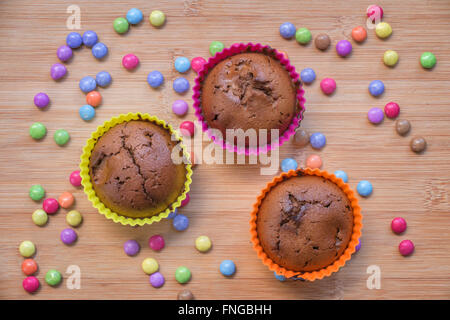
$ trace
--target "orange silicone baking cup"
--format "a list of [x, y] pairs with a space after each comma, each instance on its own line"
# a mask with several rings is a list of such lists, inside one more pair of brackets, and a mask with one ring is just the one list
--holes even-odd
[[[355, 252], [355, 247], [358, 245], [362, 227], [362, 220], [361, 209], [356, 198], [354, 193], [350, 188], [348, 184], [344, 183], [342, 179], [338, 178], [334, 175], [322, 170], [306, 168], [306, 169], [291, 170], [273, 178], [261, 192], [253, 206], [253, 210], [251, 213], [250, 227], [251, 240], [258, 256], [269, 269], [273, 271], [278, 275], [282, 275], [288, 278], [300, 278], [306, 280], [312, 281], [326, 277], [337, 271], [344, 266], [347, 261], [351, 259], [351, 255]], [[258, 237], [256, 223], [260, 205], [265, 196], [274, 186], [288, 178], [300, 175], [313, 175], [322, 177], [334, 183], [340, 187], [349, 199], [353, 210], [354, 222], [351, 238], [346, 249], [340, 257], [332, 264], [322, 269], [311, 272], [301, 272], [289, 270], [277, 264], [269, 258], [263, 250]]]

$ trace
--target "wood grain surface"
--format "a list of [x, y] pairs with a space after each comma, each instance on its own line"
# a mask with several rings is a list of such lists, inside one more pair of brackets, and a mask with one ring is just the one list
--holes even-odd
[[[384, 20], [392, 24], [393, 34], [389, 39], [380, 41], [370, 29], [366, 43], [353, 45], [352, 56], [344, 59], [337, 56], [333, 47], [320, 53], [312, 43], [306, 46], [280, 38], [278, 26], [285, 21], [309, 28], [314, 35], [323, 32], [330, 34], [334, 45], [339, 39], [350, 39], [351, 28], [366, 23], [365, 10], [372, 1], [240, 1], [187, 0], [183, 1], [27, 1], [0, 1], [0, 177], [0, 299], [176, 299], [177, 292], [184, 288], [190, 289], [198, 299], [392, 299], [450, 299], [450, 93], [450, 1], [377, 1], [385, 11]], [[236, 42], [262, 42], [287, 52], [297, 71], [309, 66], [315, 69], [318, 79], [306, 88], [306, 114], [301, 126], [312, 132], [321, 131], [327, 136], [327, 146], [321, 151], [297, 148], [289, 142], [280, 148], [280, 158], [293, 157], [303, 166], [308, 154], [319, 153], [327, 171], [346, 170], [352, 189], [362, 179], [370, 180], [374, 187], [373, 195], [360, 201], [364, 217], [362, 248], [345, 267], [331, 277], [310, 283], [297, 281], [279, 282], [257, 257], [249, 242], [249, 213], [258, 193], [273, 176], [260, 175], [261, 165], [198, 165], [194, 172], [190, 204], [179, 211], [190, 217], [190, 228], [184, 232], [173, 231], [170, 220], [139, 228], [126, 227], [107, 220], [93, 209], [82, 191], [71, 186], [67, 177], [78, 165], [82, 146], [96, 127], [113, 116], [128, 112], [146, 112], [164, 119], [176, 127], [182, 120], [195, 120], [192, 107], [184, 119], [177, 118], [171, 111], [171, 103], [180, 97], [171, 88], [172, 80], [179, 76], [172, 66], [176, 56], [209, 56], [208, 49], [212, 40], [220, 40], [228, 46]], [[56, 49], [65, 42], [67, 7], [73, 3], [81, 7], [81, 33], [92, 28], [109, 48], [109, 56], [99, 63], [87, 48], [75, 50], [73, 59], [67, 64], [68, 76], [61, 82], [52, 81], [49, 74], [50, 66], [57, 62]], [[72, 191], [76, 199], [75, 208], [83, 214], [84, 222], [77, 230], [80, 240], [69, 248], [59, 241], [59, 232], [66, 227], [64, 208], [52, 217], [46, 227], [36, 227], [31, 220], [31, 213], [42, 205], [28, 198], [28, 188], [34, 184], [43, 184], [47, 197], [56, 197], [64, 191]], [[78, 109], [85, 101], [85, 96], [78, 88], [79, 79], [103, 70], [109, 71], [114, 79], [111, 87], [100, 90], [104, 99], [93, 122], [87, 123], [78, 118]], [[36, 244], [41, 287], [35, 295], [27, 294], [22, 287], [21, 257], [18, 251], [19, 242], [29, 239]], [[388, 101], [397, 101], [401, 107], [401, 117], [411, 120], [412, 132], [406, 137], [397, 136], [391, 119], [375, 126], [368, 123], [366, 115], [370, 107], [383, 107]], [[118, 35], [112, 28], [113, 21], [133, 7], [141, 8], [146, 20], [123, 35]], [[161, 289], [153, 289], [139, 266], [145, 257], [156, 257], [167, 282]], [[81, 289], [68, 290], [66, 268], [77, 264], [81, 270]], [[60, 270], [66, 279], [61, 286], [52, 289], [44, 281], [45, 272], [52, 267]], [[369, 265], [380, 266], [382, 288], [369, 290], [366, 285]], [[35, 120], [45, 123], [49, 134], [37, 143], [28, 135], [28, 128]], [[148, 15], [154, 8], [166, 12], [167, 22], [163, 28], [155, 29], [148, 23]], [[166, 76], [162, 89], [152, 90], [146, 82], [147, 73], [158, 69]], [[336, 78], [338, 88], [333, 96], [327, 97], [320, 92], [319, 81], [326, 76]], [[231, 279], [223, 277], [217, 270], [222, 259], [234, 259], [238, 272]], [[409, 150], [409, 140], [416, 135], [425, 136], [429, 148], [419, 156]], [[439, 61], [432, 71], [423, 70], [418, 61], [423, 51], [433, 51]], [[134, 52], [142, 61], [136, 71], [130, 72], [121, 67], [122, 55]], [[213, 248], [207, 255], [196, 252], [194, 238], [204, 234], [213, 240]], [[157, 232], [166, 238], [166, 248], [160, 253], [152, 252], [147, 245], [148, 238]], [[187, 285], [179, 285], [174, 278], [175, 268], [182, 265], [189, 267], [194, 275]], [[402, 239], [411, 239], [416, 244], [416, 252], [407, 259], [399, 255], [397, 245]], [[405, 235], [394, 235], [390, 229], [390, 220], [401, 215], [409, 222]], [[396, 68], [388, 68], [382, 64], [382, 55], [387, 48], [399, 52], [400, 60]], [[143, 248], [138, 256], [130, 258], [123, 253], [122, 244], [133, 237]], [[40, 91], [49, 93], [52, 105], [42, 112], [33, 105], [33, 96]], [[375, 79], [383, 80], [387, 89], [379, 99], [370, 96], [367, 89], [369, 82]], [[59, 128], [66, 128], [72, 136], [67, 146], [58, 147], [51, 136]], [[191, 91], [181, 97], [192, 105]], [[193, 83], [196, 74], [191, 70], [186, 76]]]

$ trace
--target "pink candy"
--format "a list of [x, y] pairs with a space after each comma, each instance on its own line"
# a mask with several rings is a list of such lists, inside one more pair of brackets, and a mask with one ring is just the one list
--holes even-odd
[[53, 198], [48, 198], [43, 201], [43, 210], [48, 214], [54, 214], [59, 208], [59, 204], [57, 200]]
[[191, 64], [192, 69], [197, 73], [199, 73], [203, 67], [206, 62], [206, 60], [204, 58], [200, 57], [196, 57], [192, 59]]
[[81, 183], [82, 179], [80, 175], [80, 171], [78, 169], [77, 171], [73, 171], [70, 175], [70, 179], [69, 177], [70, 182], [73, 186], [77, 187], [81, 186]]
[[390, 102], [385, 105], [384, 110], [385, 113], [388, 118], [395, 118], [399, 115], [400, 109], [398, 104], [394, 102]]
[[149, 238], [149, 247], [154, 250], [157, 251], [159, 251], [163, 249], [165, 245], [165, 243], [164, 238], [160, 235], [155, 235]]
[[399, 247], [399, 252], [404, 256], [408, 256], [412, 254], [415, 248], [413, 242], [409, 240], [404, 240], [400, 242]]
[[335, 91], [336, 87], [336, 83], [334, 79], [330, 78], [325, 78], [321, 81], [320, 85], [321, 89], [326, 95], [330, 95]]
[[186, 197], [181, 203], [181, 207], [183, 207], [187, 205], [189, 203], [190, 199], [189, 192], [188, 194], [187, 192]]
[[22, 285], [23, 283], [23, 287], [27, 292], [32, 293], [36, 291], [39, 287], [39, 281], [36, 277], [32, 276], [31, 276], [24, 278]]
[[127, 70], [131, 70], [137, 67], [139, 63], [139, 61], [138, 57], [133, 54], [128, 54], [124, 56], [122, 60], [122, 64]]
[[394, 233], [399, 234], [403, 233], [406, 230], [407, 226], [406, 220], [400, 217], [397, 217], [393, 219], [391, 223], [391, 228]]
[[183, 136], [188, 136], [193, 137], [195, 132], [195, 126], [193, 122], [191, 121], [185, 121], [180, 124], [180, 131]]

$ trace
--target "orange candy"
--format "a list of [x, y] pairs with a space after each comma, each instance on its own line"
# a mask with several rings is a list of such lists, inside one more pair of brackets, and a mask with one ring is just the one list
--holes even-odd
[[32, 259], [25, 259], [22, 264], [22, 270], [25, 275], [29, 276], [35, 273], [36, 272], [38, 267], [36, 262]]
[[367, 35], [367, 33], [365, 29], [361, 26], [357, 26], [359, 27], [355, 27], [352, 31], [352, 38], [357, 42], [362, 42], [366, 39]]
[[70, 207], [71, 207], [74, 202], [74, 198], [72, 194], [69, 192], [64, 192], [59, 196], [58, 201], [61, 207], [66, 209]]
[[86, 99], [87, 103], [88, 104], [94, 107], [96, 107], [100, 105], [102, 101], [102, 97], [100, 93], [97, 91], [91, 91], [86, 95]]
[[312, 154], [314, 155], [310, 155], [306, 160], [306, 167], [313, 169], [318, 168], [320, 168], [322, 165], [322, 161], [320, 157], [321, 156], [316, 155]]

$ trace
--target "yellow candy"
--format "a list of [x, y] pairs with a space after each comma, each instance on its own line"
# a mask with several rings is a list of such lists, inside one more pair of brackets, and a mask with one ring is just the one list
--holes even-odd
[[200, 236], [195, 240], [196, 249], [201, 252], [207, 252], [211, 247], [211, 240], [206, 236]]
[[158, 271], [159, 267], [158, 263], [155, 259], [151, 258], [145, 258], [142, 263], [142, 267], [143, 271], [147, 274], [152, 274]]
[[46, 212], [45, 211], [41, 209], [38, 209], [34, 211], [32, 215], [32, 220], [36, 225], [41, 226], [45, 225], [46, 224], [48, 220], [48, 216]]
[[390, 25], [388, 23], [384, 22], [381, 22], [376, 25], [376, 27], [375, 32], [378, 37], [383, 39], [389, 37], [392, 33], [392, 29]]
[[33, 256], [35, 252], [35, 245], [30, 241], [24, 241], [20, 244], [19, 249], [19, 251], [22, 256], [27, 258]]
[[398, 53], [396, 51], [392, 50], [388, 50], [384, 53], [383, 60], [385, 64], [386, 65], [391, 67], [397, 64], [399, 57]]
[[67, 213], [66, 218], [67, 223], [71, 226], [76, 227], [81, 224], [82, 220], [82, 215], [76, 210], [72, 210]]

